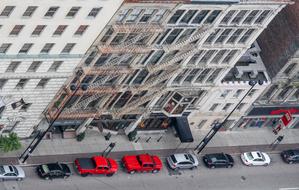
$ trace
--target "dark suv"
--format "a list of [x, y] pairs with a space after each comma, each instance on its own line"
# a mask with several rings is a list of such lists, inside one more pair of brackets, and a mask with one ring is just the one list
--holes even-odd
[[299, 149], [295, 149], [291, 150], [286, 150], [282, 152], [281, 151], [281, 156], [284, 161], [289, 164], [295, 163], [299, 163]]
[[42, 178], [48, 180], [48, 179], [59, 178], [68, 178], [71, 174], [70, 168], [65, 164], [61, 163], [47, 163], [49, 164], [44, 164], [37, 166], [36, 170], [37, 170], [38, 175]]
[[229, 168], [233, 167], [234, 163], [234, 161], [231, 155], [223, 153], [215, 153], [211, 154], [207, 154], [203, 156], [203, 161], [208, 168], [224, 167]]

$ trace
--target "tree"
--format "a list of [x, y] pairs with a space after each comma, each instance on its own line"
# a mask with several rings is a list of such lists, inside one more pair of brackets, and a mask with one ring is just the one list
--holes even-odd
[[0, 148], [3, 152], [7, 152], [17, 150], [21, 148], [21, 145], [20, 140], [16, 133], [11, 133], [7, 136], [0, 136]]

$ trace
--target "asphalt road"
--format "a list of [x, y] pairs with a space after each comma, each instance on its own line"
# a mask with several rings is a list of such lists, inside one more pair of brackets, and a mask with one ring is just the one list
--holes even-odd
[[19, 182], [13, 181], [0, 182], [0, 190], [72, 190], [202, 190], [275, 190], [299, 190], [299, 164], [289, 165], [282, 162], [278, 154], [271, 154], [272, 163], [268, 166], [249, 167], [242, 165], [239, 156], [235, 156], [235, 166], [232, 168], [210, 169], [206, 168], [201, 164], [196, 170], [185, 170], [177, 172], [170, 170], [165, 167], [161, 172], [156, 174], [148, 173], [137, 173], [133, 175], [127, 174], [122, 170], [112, 177], [96, 176], [81, 177], [75, 173], [69, 179], [58, 179], [46, 181], [38, 178], [34, 171], [34, 167], [24, 167], [27, 177], [24, 181]]

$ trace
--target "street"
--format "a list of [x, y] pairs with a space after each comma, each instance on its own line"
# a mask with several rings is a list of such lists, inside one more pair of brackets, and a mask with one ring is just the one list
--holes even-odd
[[240, 160], [239, 155], [234, 156], [235, 162], [235, 166], [230, 169], [225, 168], [217, 169], [208, 169], [200, 162], [198, 169], [190, 170], [173, 171], [165, 167], [158, 174], [146, 173], [137, 173], [133, 175], [127, 174], [120, 167], [120, 171], [115, 175], [111, 177], [101, 176], [94, 176], [82, 177], [75, 173], [69, 179], [56, 179], [47, 181], [38, 178], [38, 177], [34, 171], [34, 167], [24, 167], [27, 178], [23, 181], [19, 182], [13, 181], [0, 182], [0, 190], [33, 190], [37, 189], [48, 190], [54, 190], [58, 189], [65, 190], [97, 190], [101, 189], [106, 190], [176, 190], [186, 189], [195, 190], [201, 189], [205, 190], [209, 189], [214, 190], [223, 189], [231, 190], [235, 189], [242, 190], [280, 190], [299, 190], [299, 164], [290, 165], [283, 163], [279, 155], [280, 154], [271, 154], [272, 163], [267, 167], [248, 167], [243, 165]]

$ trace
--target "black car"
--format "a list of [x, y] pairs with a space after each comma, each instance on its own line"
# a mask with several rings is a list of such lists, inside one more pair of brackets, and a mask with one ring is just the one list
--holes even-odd
[[61, 163], [47, 163], [49, 164], [45, 164], [39, 165], [36, 169], [38, 174], [41, 178], [45, 179], [62, 178], [66, 178], [70, 176], [71, 174], [70, 168], [65, 164]]
[[224, 167], [229, 168], [233, 167], [234, 163], [234, 161], [231, 155], [223, 153], [214, 153], [212, 154], [207, 154], [203, 156], [203, 161], [205, 165], [209, 168]]
[[295, 149], [291, 150], [286, 150], [282, 152], [281, 151], [281, 156], [284, 161], [289, 164], [295, 163], [299, 163], [299, 149]]

